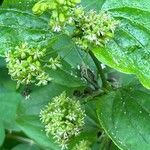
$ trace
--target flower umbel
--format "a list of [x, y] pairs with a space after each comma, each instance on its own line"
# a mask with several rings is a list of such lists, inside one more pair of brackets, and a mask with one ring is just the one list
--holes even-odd
[[97, 13], [96, 11], [92, 10], [88, 11], [90, 12], [85, 12], [83, 8], [84, 7], [78, 7], [74, 10], [75, 18], [74, 16], [75, 22], [75, 24], [76, 28], [74, 34], [74, 38], [73, 38], [77, 45], [81, 47], [81, 48], [85, 50], [91, 47], [98, 46], [104, 46], [110, 39], [114, 37], [114, 32], [118, 23], [111, 15], [105, 12], [101, 12]]
[[[22, 84], [28, 85], [30, 84], [34, 84], [38, 86], [43, 85], [47, 85], [48, 82], [51, 81], [51, 77], [49, 75], [46, 71], [45, 64], [47, 63], [43, 63], [41, 60], [46, 56], [46, 49], [32, 48], [29, 47], [27, 43], [22, 43], [22, 45], [15, 48], [15, 51], [9, 51], [6, 53], [6, 57], [7, 67], [12, 79], [17, 81], [17, 87], [19, 87], [21, 83]], [[57, 61], [53, 62], [53, 68], [48, 66], [48, 68], [53, 69], [54, 69], [54, 66], [61, 67], [56, 64], [54, 64], [59, 62], [55, 62]], [[56, 67], [55, 68], [56, 70]]]
[[80, 104], [79, 101], [66, 97], [66, 93], [64, 91], [60, 96], [53, 98], [51, 102], [40, 112], [40, 118], [42, 122], [45, 126], [45, 130], [47, 134], [47, 135], [52, 134], [57, 143], [61, 146], [62, 149], [67, 149], [68, 141], [69, 143], [70, 138], [79, 134], [83, 127], [84, 123], [85, 113], [82, 109]]

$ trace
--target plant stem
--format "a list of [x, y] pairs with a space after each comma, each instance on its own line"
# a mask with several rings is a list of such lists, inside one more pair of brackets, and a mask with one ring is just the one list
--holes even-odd
[[85, 98], [82, 98], [84, 99], [80, 101], [82, 101], [81, 104], [85, 104], [89, 102], [89, 101], [96, 100], [95, 98], [99, 96], [101, 96], [105, 94], [105, 92], [101, 90], [96, 90], [98, 91], [92, 92], [94, 93]]
[[101, 66], [101, 64], [98, 59], [97, 59], [92, 51], [89, 51], [89, 55], [90, 55], [97, 68], [99, 74], [101, 78], [102, 83], [102, 87], [106, 88], [107, 90], [108, 86], [109, 88], [108, 83], [103, 72], [103, 70]]
[[17, 135], [7, 134], [6, 137], [12, 139], [14, 139], [21, 142], [29, 144], [33, 144], [32, 145], [36, 143], [32, 140], [28, 138], [22, 137]]
[[111, 149], [112, 141], [110, 139], [107, 145], [107, 150], [110, 150]]

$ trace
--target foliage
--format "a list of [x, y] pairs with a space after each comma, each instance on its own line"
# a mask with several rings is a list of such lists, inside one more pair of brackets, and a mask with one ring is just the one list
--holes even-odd
[[[62, 149], [60, 143], [65, 141], [69, 150], [74, 150], [79, 149], [84, 150], [88, 149], [97, 150], [146, 150], [150, 149], [150, 90], [150, 30], [150, 4], [148, 0], [144, 0], [140, 1], [136, 0], [128, 1], [130, 0], [82, 0], [80, 5], [80, 0], [43, 0], [39, 1], [35, 0], [4, 0], [0, 8], [0, 112], [0, 150], [58, 150]], [[64, 125], [63, 131], [60, 135], [60, 130]]]

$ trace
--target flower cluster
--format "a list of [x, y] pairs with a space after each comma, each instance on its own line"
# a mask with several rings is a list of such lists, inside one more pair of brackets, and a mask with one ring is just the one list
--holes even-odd
[[105, 12], [101, 12], [97, 13], [96, 11], [92, 10], [88, 11], [90, 12], [85, 12], [82, 7], [77, 7], [74, 12], [75, 16], [74, 18], [75, 20], [75, 24], [76, 28], [74, 34], [74, 38], [73, 38], [77, 45], [81, 47], [81, 48], [85, 50], [91, 47], [98, 46], [103, 46], [114, 36], [114, 32], [118, 23], [118, 21], [114, 20], [109, 14]]
[[75, 8], [77, 4], [79, 4], [81, 0], [42, 0], [40, 1], [34, 5], [33, 10], [32, 8], [33, 12], [33, 13], [37, 14], [41, 14], [47, 10], [50, 10], [51, 14], [50, 21], [50, 26], [51, 26], [53, 31], [55, 32], [59, 32], [67, 25], [73, 24], [72, 23], [72, 17], [73, 11], [72, 13], [73, 8]]
[[83, 140], [81, 141], [75, 145], [76, 146], [72, 149], [75, 150], [91, 150], [89, 141], [85, 140]]
[[42, 122], [45, 126], [45, 130], [48, 136], [50, 134], [54, 136], [54, 138], [59, 145], [60, 145], [62, 149], [67, 149], [68, 141], [69, 143], [70, 138], [79, 134], [83, 127], [84, 123], [85, 113], [82, 109], [80, 104], [79, 101], [71, 99], [72, 98], [66, 97], [66, 92], [63, 92], [60, 96], [53, 98], [53, 99], [40, 113], [40, 118]]
[[[47, 85], [48, 82], [52, 80], [51, 79], [47, 72], [45, 68], [48, 66], [48, 67], [52, 65], [54, 66], [54, 62], [53, 65], [51, 61], [51, 60], [46, 63], [43, 64], [42, 59], [43, 58], [45, 57], [46, 53], [46, 49], [33, 48], [29, 48], [27, 43], [23, 43], [21, 46], [17, 46], [15, 49], [15, 51], [9, 51], [6, 53], [6, 57], [7, 67], [12, 79], [17, 81], [17, 87], [19, 87], [21, 83], [22, 84], [28, 85], [30, 84], [34, 84], [38, 86], [43, 85]], [[55, 66], [58, 66], [59, 63], [57, 58], [57, 64], [55, 64]]]
[[83, 7], [76, 5], [80, 4], [81, 0], [40, 0], [39, 2], [35, 4], [33, 8], [33, 12], [36, 14], [41, 14], [47, 10], [50, 10], [51, 14], [50, 21], [50, 27], [51, 25], [53, 31], [55, 32], [59, 32], [67, 26], [71, 26], [76, 29], [74, 29], [73, 38], [76, 44], [81, 48], [85, 50], [94, 46], [103, 46], [114, 36], [114, 32], [117, 26], [118, 22], [107, 12], [99, 11], [101, 12], [96, 12], [95, 10], [91, 10], [87, 12], [85, 11]]

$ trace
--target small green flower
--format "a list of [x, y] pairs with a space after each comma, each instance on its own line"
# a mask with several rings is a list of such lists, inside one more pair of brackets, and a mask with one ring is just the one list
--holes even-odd
[[91, 150], [90, 146], [90, 142], [86, 140], [83, 140], [81, 141], [75, 145], [75, 147], [71, 150]]
[[61, 62], [61, 60], [59, 56], [57, 57], [54, 59], [55, 58], [50, 58], [48, 62], [48, 63], [44, 66], [49, 68], [55, 70], [58, 68], [61, 68], [62, 67]]
[[66, 97], [66, 93], [64, 91], [60, 96], [53, 98], [51, 102], [40, 112], [40, 118], [42, 122], [45, 126], [45, 130], [47, 135], [52, 134], [57, 143], [61, 146], [62, 149], [66, 149], [69, 141], [71, 137], [78, 135], [82, 129], [84, 124], [85, 113], [82, 109], [80, 104], [79, 101]]

